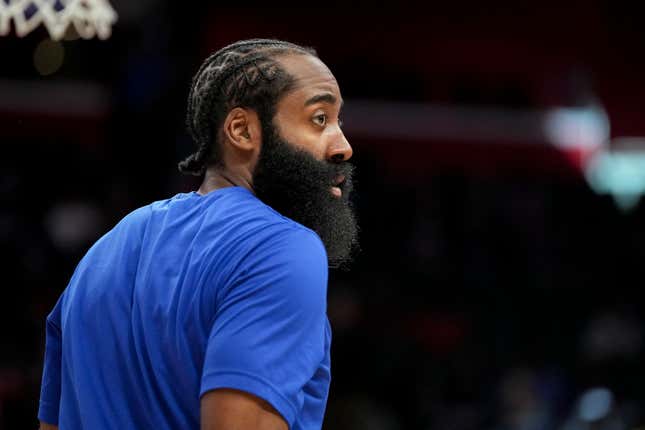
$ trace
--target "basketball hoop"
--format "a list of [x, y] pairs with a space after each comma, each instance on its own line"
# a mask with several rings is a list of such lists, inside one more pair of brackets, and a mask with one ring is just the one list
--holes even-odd
[[13, 20], [17, 37], [23, 37], [30, 33], [41, 23], [46, 27], [53, 40], [59, 40], [64, 37], [71, 24], [81, 38], [88, 39], [95, 37], [104, 40], [111, 36], [112, 26], [117, 20], [117, 14], [107, 0], [0, 0], [0, 36], [5, 36], [9, 34], [11, 27], [11, 20]]

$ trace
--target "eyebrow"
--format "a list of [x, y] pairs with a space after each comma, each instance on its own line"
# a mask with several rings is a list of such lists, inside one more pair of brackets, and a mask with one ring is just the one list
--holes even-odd
[[[306, 100], [304, 106], [309, 106], [321, 102], [325, 102], [331, 104], [337, 104], [337, 98], [333, 94], [329, 93], [321, 93], [323, 94], [318, 94]], [[340, 104], [342, 108], [344, 102], [342, 99]]]

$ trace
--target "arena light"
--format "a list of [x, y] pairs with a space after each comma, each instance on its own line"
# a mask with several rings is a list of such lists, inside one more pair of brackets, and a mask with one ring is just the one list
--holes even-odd
[[629, 211], [635, 208], [645, 193], [645, 137], [624, 137], [615, 139], [612, 143], [611, 148], [598, 151], [591, 159], [585, 169], [585, 176], [590, 186], [596, 193], [601, 194], [611, 195], [619, 208], [625, 211]]
[[612, 411], [614, 403], [614, 395], [608, 388], [602, 387], [595, 387], [584, 392], [581, 396], [578, 403], [578, 409], [577, 414], [579, 419], [584, 422], [595, 423], [607, 417]]
[[608, 116], [604, 110], [600, 105], [590, 105], [590, 106], [575, 108], [557, 108], [549, 110], [545, 115], [543, 122], [544, 132], [549, 142], [555, 146], [564, 149], [593, 149], [603, 147], [608, 143], [610, 136], [610, 124]]
[[484, 107], [419, 103], [391, 102], [382, 102], [371, 100], [349, 99], [344, 109], [345, 129], [351, 134], [363, 137], [418, 140], [430, 139], [441, 140], [459, 140], [494, 144], [515, 143], [545, 143], [563, 150], [578, 149], [593, 149], [607, 145], [610, 134], [610, 125], [608, 116], [602, 106], [595, 104], [573, 108], [557, 107], [549, 109], [507, 109], [492, 106]]
[[79, 36], [85, 39], [90, 39], [94, 37], [104, 40], [111, 36], [112, 28], [118, 17], [115, 11], [107, 0], [0, 0], [0, 36], [5, 36], [10, 33], [12, 20], [17, 37], [25, 37], [40, 25], [44, 25], [53, 40], [61, 40], [70, 28], [74, 29]]

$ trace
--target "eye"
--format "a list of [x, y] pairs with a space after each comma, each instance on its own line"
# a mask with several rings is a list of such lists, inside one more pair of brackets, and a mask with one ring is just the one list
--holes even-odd
[[326, 125], [327, 119], [327, 115], [323, 113], [316, 115], [312, 118], [312, 119], [314, 123], [322, 127], [323, 127]]

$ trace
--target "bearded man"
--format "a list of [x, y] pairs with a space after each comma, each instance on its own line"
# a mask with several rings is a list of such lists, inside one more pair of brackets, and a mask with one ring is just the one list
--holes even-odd
[[194, 78], [188, 101], [187, 125], [199, 149], [178, 165], [181, 172], [204, 176], [199, 190], [152, 203], [129, 214], [90, 249], [77, 267], [67, 288], [46, 321], [46, 350], [39, 414], [42, 429], [199, 429], [253, 430], [318, 429], [322, 426], [330, 379], [330, 327], [326, 315], [327, 267], [347, 264], [357, 244], [357, 226], [350, 203], [352, 150], [341, 129], [342, 98], [336, 79], [312, 49], [277, 40], [254, 39], [231, 44], [207, 58]]

